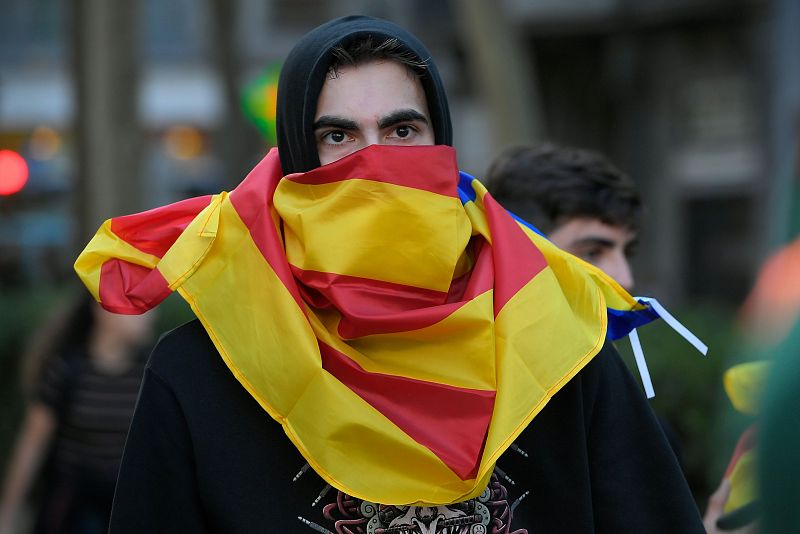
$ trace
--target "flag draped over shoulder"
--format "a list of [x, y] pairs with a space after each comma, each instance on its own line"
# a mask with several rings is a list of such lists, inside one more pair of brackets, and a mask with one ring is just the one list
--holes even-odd
[[454, 150], [443, 146], [413, 147], [370, 146], [334, 163], [303, 173], [282, 177], [277, 150], [271, 151], [235, 190], [106, 221], [75, 263], [76, 270], [97, 300], [107, 309], [121, 313], [142, 313], [176, 290], [188, 301], [236, 379], [282, 427], [311, 466], [333, 486], [359, 499], [387, 504], [447, 504], [475, 497], [484, 489], [497, 459], [558, 390], [600, 350], [608, 334], [615, 338], [656, 317], [602, 272], [564, 252], [497, 204], [478, 181], [458, 171]]

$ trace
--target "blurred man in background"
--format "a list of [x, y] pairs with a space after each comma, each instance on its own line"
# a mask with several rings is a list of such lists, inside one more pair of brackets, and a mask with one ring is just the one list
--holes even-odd
[[540, 146], [520, 146], [509, 150], [496, 159], [489, 168], [486, 178], [490, 192], [499, 203], [516, 215], [535, 226], [561, 248], [600, 268], [627, 290], [633, 289], [634, 281], [629, 260], [637, 244], [638, 222], [642, 207], [638, 192], [631, 180], [599, 153], [581, 149], [544, 144]]
[[[634, 280], [630, 260], [637, 246], [640, 216], [643, 209], [639, 194], [630, 178], [598, 152], [571, 147], [544, 144], [519, 146], [508, 150], [494, 161], [487, 172], [488, 187], [494, 198], [514, 214], [532, 224], [560, 248], [600, 268], [628, 291], [633, 290]], [[670, 423], [659, 416], [659, 421], [679, 461], [682, 456], [679, 437]]]

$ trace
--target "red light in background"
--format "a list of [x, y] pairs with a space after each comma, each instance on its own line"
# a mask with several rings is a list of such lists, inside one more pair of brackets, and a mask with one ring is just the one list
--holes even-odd
[[0, 195], [10, 195], [16, 193], [22, 189], [27, 181], [29, 172], [27, 163], [21, 155], [11, 150], [0, 150]]

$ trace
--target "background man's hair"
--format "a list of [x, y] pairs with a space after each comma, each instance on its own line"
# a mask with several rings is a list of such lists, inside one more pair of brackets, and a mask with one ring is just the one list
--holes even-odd
[[346, 65], [358, 65], [375, 60], [388, 60], [395, 61], [407, 67], [410, 72], [416, 75], [421, 74], [427, 67], [426, 62], [428, 58], [420, 58], [408, 49], [396, 38], [388, 38], [376, 41], [370, 34], [365, 37], [353, 40], [346, 44], [337, 46], [331, 49], [333, 60], [330, 67], [330, 73], [333, 77], [337, 77], [339, 67]]
[[545, 144], [538, 146], [521, 146], [510, 149], [494, 160], [486, 176], [487, 186], [493, 197], [507, 209], [547, 234], [572, 218], [582, 217], [598, 219], [607, 224], [637, 230], [639, 217], [642, 207], [639, 195], [632, 181], [599, 153], [581, 149]]

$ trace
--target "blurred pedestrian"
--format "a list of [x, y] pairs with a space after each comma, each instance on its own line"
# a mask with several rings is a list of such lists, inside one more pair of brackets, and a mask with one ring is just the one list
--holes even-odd
[[97, 534], [107, 532], [115, 481], [146, 358], [142, 349], [152, 343], [151, 330], [152, 314], [138, 316], [118, 315], [105, 311], [90, 297], [81, 297], [65, 317], [57, 317], [36, 334], [40, 348], [47, 351], [46, 358], [40, 364], [16, 444], [11, 455], [0, 503], [0, 534], [18, 534], [29, 493], [37, 479], [43, 480], [42, 497], [36, 516], [34, 530], [36, 534]]

